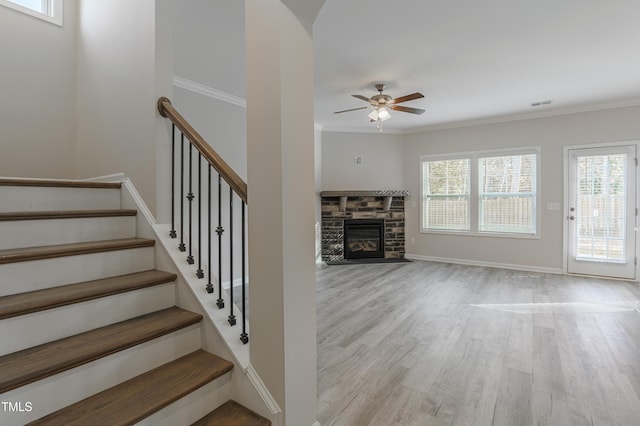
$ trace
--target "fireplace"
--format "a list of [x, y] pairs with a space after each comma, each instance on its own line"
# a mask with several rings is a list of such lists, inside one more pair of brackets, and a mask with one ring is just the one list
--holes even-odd
[[[369, 261], [366, 257], [378, 258], [387, 259], [403, 259], [405, 251], [405, 237], [404, 198], [409, 195], [408, 191], [398, 190], [374, 190], [370, 191], [321, 191], [322, 226], [321, 249], [322, 260], [326, 262], [340, 262], [346, 259], [352, 262], [362, 259]], [[375, 222], [377, 227], [383, 226], [381, 231], [375, 231], [375, 237], [381, 239], [376, 248], [383, 253], [368, 251], [375, 245], [370, 242], [366, 245], [367, 250], [357, 244], [353, 247], [357, 250], [347, 255], [348, 243], [345, 248], [345, 224], [356, 223], [365, 224], [365, 220]]]
[[384, 219], [346, 219], [344, 222], [344, 259], [351, 259], [374, 258], [385, 258], [384, 239]]

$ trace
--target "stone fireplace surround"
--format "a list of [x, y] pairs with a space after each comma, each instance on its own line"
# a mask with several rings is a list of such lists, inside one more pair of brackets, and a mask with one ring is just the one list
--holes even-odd
[[384, 219], [385, 223], [384, 236], [384, 258], [404, 258], [405, 250], [405, 236], [404, 197], [409, 195], [408, 191], [395, 190], [391, 191], [382, 190], [374, 191], [321, 191], [322, 228], [321, 251], [323, 261], [337, 261], [344, 260], [344, 219]]

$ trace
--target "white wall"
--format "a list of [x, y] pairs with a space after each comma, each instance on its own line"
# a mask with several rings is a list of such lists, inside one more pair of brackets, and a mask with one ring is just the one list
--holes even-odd
[[77, 3], [73, 0], [66, 0], [64, 7], [63, 27], [55, 25], [4, 7], [0, 7], [0, 123], [2, 134], [0, 141], [0, 175], [9, 176], [59, 178], [75, 178], [77, 173], [75, 156], [76, 144], [75, 130], [76, 26]]
[[207, 92], [221, 92], [232, 96], [241, 102], [245, 95], [245, 41], [244, 2], [233, 0], [217, 0], [213, 1], [185, 0], [176, 5], [174, 15], [174, 74], [183, 79], [204, 86], [204, 90], [196, 91], [175, 87], [173, 103], [178, 110], [235, 171], [246, 181], [246, 109], [236, 104], [207, 95]]
[[[322, 190], [374, 190], [391, 189], [400, 190], [405, 189], [403, 167], [404, 135], [370, 133], [372, 134], [322, 132], [322, 176]], [[362, 156], [362, 165], [356, 165], [353, 160], [357, 156]]]
[[[173, 65], [174, 75], [187, 84], [188, 90], [179, 84], [174, 87], [172, 103], [194, 128], [231, 167], [243, 179], [247, 181], [246, 108], [241, 105], [245, 94], [245, 59], [244, 2], [233, 0], [204, 1], [200, 0], [185, 0], [176, 3], [173, 15]], [[222, 280], [226, 283], [229, 279], [229, 262], [228, 251], [224, 250], [222, 256]], [[223, 183], [222, 202], [224, 224], [228, 219], [228, 187]], [[239, 278], [241, 269], [241, 256], [234, 255], [234, 277]], [[234, 225], [238, 230], [241, 222], [241, 212], [236, 202], [234, 212]], [[217, 203], [217, 175], [214, 171], [214, 210]], [[225, 247], [229, 232], [224, 232], [223, 239]], [[213, 258], [217, 260], [217, 250], [214, 246]], [[206, 182], [206, 173], [203, 169], [203, 174]], [[230, 103], [227, 97], [234, 98]]]
[[320, 129], [315, 129], [314, 134], [314, 157], [315, 179], [316, 204], [315, 215], [315, 234], [316, 244], [315, 249], [316, 263], [321, 262], [321, 253], [322, 249], [321, 244], [321, 225], [322, 221], [321, 202], [320, 192], [322, 191], [322, 133]]
[[[404, 181], [411, 194], [406, 203], [406, 226], [407, 254], [425, 257], [456, 259], [478, 263], [520, 265], [536, 269], [560, 271], [562, 267], [563, 210], [546, 210], [547, 202], [563, 202], [563, 146], [640, 139], [640, 106], [584, 113], [480, 126], [468, 127], [407, 135], [404, 156]], [[541, 217], [540, 240], [430, 234], [419, 232], [419, 181], [419, 156], [425, 154], [434, 154], [517, 147], [524, 146], [541, 146]], [[415, 238], [415, 245], [410, 244], [411, 238]]]
[[313, 98], [313, 46], [311, 37], [304, 25], [278, 0], [246, 1], [247, 69], [247, 138], [249, 201], [249, 218], [250, 298], [261, 302], [250, 306], [251, 346], [251, 362], [284, 412], [286, 425], [313, 425], [316, 420], [316, 346], [314, 232], [315, 200]]
[[125, 0], [79, 0], [80, 28], [78, 42], [77, 94], [78, 120], [78, 173], [80, 177], [102, 175], [123, 172], [132, 179], [148, 206], [156, 213], [156, 127], [155, 36], [156, 2], [152, 0], [138, 0], [134, 2]]
[[[155, 19], [155, 98], [166, 97], [170, 99], [173, 97], [173, 19], [175, 7], [174, 0], [156, 0]], [[168, 120], [156, 113], [155, 118], [156, 168], [157, 172], [156, 181], [156, 218], [159, 223], [169, 223], [171, 214], [171, 192], [167, 189], [171, 184], [171, 176], [169, 164], [171, 164], [171, 127]]]
[[236, 96], [241, 98], [245, 98], [245, 38], [244, 1], [234, 0], [180, 0], [176, 2], [174, 24], [175, 31], [174, 48], [174, 71], [176, 75]]
[[177, 87], [174, 90], [174, 99], [172, 103], [176, 108], [232, 168], [245, 182], [247, 177], [246, 124], [246, 112], [245, 108]]

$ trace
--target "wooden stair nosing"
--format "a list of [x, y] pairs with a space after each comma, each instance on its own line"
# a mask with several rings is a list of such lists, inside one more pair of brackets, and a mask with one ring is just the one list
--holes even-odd
[[95, 299], [162, 284], [172, 282], [177, 278], [176, 274], [155, 270], [146, 271], [61, 286], [0, 297], [0, 320], [59, 307], [71, 304]]
[[172, 307], [103, 327], [6, 355], [0, 357], [0, 394], [5, 392], [101, 358], [200, 322], [203, 316], [176, 307]]
[[48, 415], [29, 424], [30, 425], [97, 425], [108, 424], [128, 425], [136, 423], [230, 371], [233, 367], [232, 363], [200, 349], [157, 368], [69, 406]]
[[140, 238], [126, 238], [122, 239], [107, 240], [44, 246], [15, 249], [0, 250], [0, 264], [47, 259], [61, 257], [128, 249], [147, 247], [154, 246], [155, 240]]
[[60, 219], [91, 218], [133, 216], [137, 216], [137, 210], [133, 209], [104, 209], [102, 210], [86, 210], [56, 211], [37, 211], [15, 212], [0, 212], [0, 221], [14, 221], [37, 220]]
[[209, 414], [195, 422], [190, 426], [215, 426], [219, 425], [232, 426], [270, 426], [271, 422], [267, 419], [263, 417], [234, 401], [230, 400], [225, 403]]
[[17, 178], [7, 179], [0, 179], [0, 186], [41, 187], [75, 188], [115, 189], [120, 189], [122, 184], [119, 182], [109, 182], [87, 181], [62, 180], [38, 179], [23, 179]]

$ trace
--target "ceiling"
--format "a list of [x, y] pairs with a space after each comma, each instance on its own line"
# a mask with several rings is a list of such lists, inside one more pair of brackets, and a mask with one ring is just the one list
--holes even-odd
[[[326, 0], [313, 26], [315, 57], [315, 122], [326, 131], [376, 131], [375, 124], [369, 122], [366, 109], [337, 115], [332, 112], [368, 105], [351, 94], [376, 95], [374, 83], [386, 83], [386, 94], [396, 97], [415, 92], [423, 93], [425, 98], [401, 104], [427, 110], [422, 116], [392, 111], [392, 118], [383, 123], [384, 133], [406, 133], [435, 129], [640, 104], [640, 0], [482, 0]], [[549, 105], [532, 107], [531, 103], [552, 100]]]

